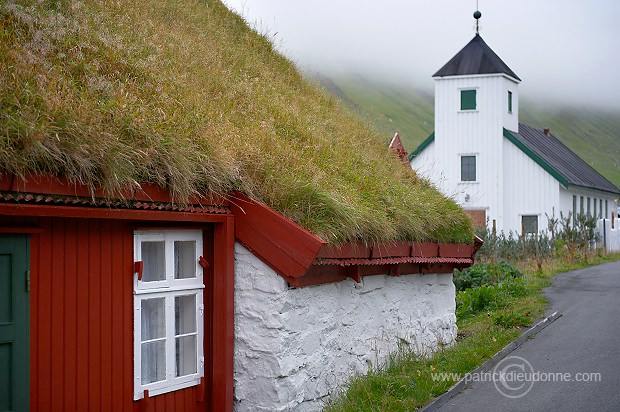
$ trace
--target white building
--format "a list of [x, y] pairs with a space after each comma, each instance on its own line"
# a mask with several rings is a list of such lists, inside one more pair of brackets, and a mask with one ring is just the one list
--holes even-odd
[[472, 40], [433, 76], [435, 83], [435, 131], [409, 157], [412, 168], [435, 184], [443, 193], [454, 198], [465, 209], [469, 211], [475, 223], [481, 226], [486, 221], [491, 225], [495, 222], [497, 231], [528, 232], [547, 230], [547, 215], [559, 217], [560, 212], [587, 213], [600, 217], [610, 217], [617, 209], [616, 200], [620, 194], [620, 190], [569, 149], [546, 129], [542, 130], [519, 123], [519, 84], [521, 80], [493, 51], [477, 33]]

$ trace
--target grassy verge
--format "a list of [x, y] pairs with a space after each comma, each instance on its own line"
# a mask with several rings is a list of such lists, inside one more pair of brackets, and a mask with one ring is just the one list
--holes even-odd
[[[518, 262], [517, 266], [524, 274], [517, 279], [499, 279], [486, 286], [491, 292], [483, 292], [487, 298], [471, 298], [472, 288], [458, 293], [459, 317], [457, 321], [459, 332], [456, 344], [437, 352], [430, 358], [421, 357], [405, 349], [395, 354], [382, 366], [372, 369], [366, 374], [353, 378], [346, 390], [331, 399], [326, 407], [326, 411], [334, 412], [363, 411], [410, 411], [423, 406], [448, 389], [457, 381], [456, 376], [463, 375], [480, 365], [521, 334], [525, 328], [530, 326], [545, 313], [547, 301], [541, 289], [550, 284], [550, 279], [559, 273], [611, 261], [620, 260], [620, 253], [596, 256], [587, 261], [569, 262], [558, 259], [544, 261], [540, 271], [535, 261]], [[453, 374], [453, 379], [437, 380], [432, 378], [442, 374]], [[462, 309], [465, 300], [470, 310]]]

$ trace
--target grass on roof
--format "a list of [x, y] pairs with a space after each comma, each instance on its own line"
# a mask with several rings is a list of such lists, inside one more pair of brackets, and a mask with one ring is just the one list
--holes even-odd
[[127, 188], [139, 189], [140, 182], [152, 182], [168, 189], [179, 202], [194, 194], [227, 194], [236, 188], [262, 201], [323, 238], [334, 243], [359, 239], [368, 241], [425, 240], [469, 242], [473, 239], [470, 221], [460, 208], [403, 166], [385, 145], [386, 138], [345, 110], [334, 99], [303, 79], [292, 63], [274, 51], [269, 40], [249, 29], [243, 20], [215, 0], [59, 1], [3, 1], [0, 7], [0, 171], [23, 176], [31, 172], [54, 174], [95, 187], [103, 187], [112, 198]]

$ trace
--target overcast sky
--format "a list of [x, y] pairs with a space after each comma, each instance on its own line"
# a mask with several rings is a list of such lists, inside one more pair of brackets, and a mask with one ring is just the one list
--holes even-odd
[[[267, 33], [279, 50], [304, 70], [327, 73], [352, 72], [413, 85], [431, 90], [433, 86], [431, 76], [465, 45], [474, 35], [474, 20], [472, 15], [476, 8], [476, 0], [311, 0], [224, 0], [225, 4], [240, 14], [259, 31]], [[548, 97], [565, 102], [611, 105], [620, 109], [620, 0], [478, 0], [481, 12], [480, 33], [487, 43], [522, 80], [520, 88], [522, 97], [541, 100]]]

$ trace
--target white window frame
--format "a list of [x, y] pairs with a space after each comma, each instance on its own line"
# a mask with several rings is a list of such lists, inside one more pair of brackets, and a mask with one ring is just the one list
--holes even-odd
[[534, 213], [530, 214], [520, 214], [522, 227], [524, 226], [523, 218], [530, 218], [535, 217], [536, 219], [536, 231], [534, 232], [525, 232], [520, 235], [525, 236], [534, 236], [540, 233], [540, 216], [542, 216], [538, 213]]
[[[479, 153], [463, 153], [458, 155], [459, 180], [458, 178], [459, 184], [473, 184], [479, 182], [478, 175], [478, 161]], [[463, 176], [462, 171], [462, 162], [463, 157], [473, 157], [475, 166], [475, 180], [462, 180]]]
[[[134, 401], [144, 398], [144, 391], [148, 389], [149, 397], [189, 387], [198, 385], [204, 375], [204, 298], [203, 270], [199, 263], [199, 258], [203, 252], [202, 230], [136, 230], [134, 234], [134, 261], [141, 262], [141, 243], [147, 241], [165, 241], [165, 250], [166, 278], [162, 281], [145, 282], [138, 279], [138, 273], [134, 274]], [[142, 361], [141, 344], [142, 346], [141, 309], [143, 299], [165, 298], [165, 316], [166, 332], [165, 336], [166, 358], [166, 376], [164, 380], [146, 384], [141, 383]], [[174, 322], [175, 318], [175, 296], [196, 295], [196, 331], [197, 349], [196, 358], [197, 362], [196, 373], [179, 377], [174, 376], [176, 369], [176, 339]], [[174, 279], [174, 263], [173, 254], [175, 241], [196, 241], [196, 278]]]

